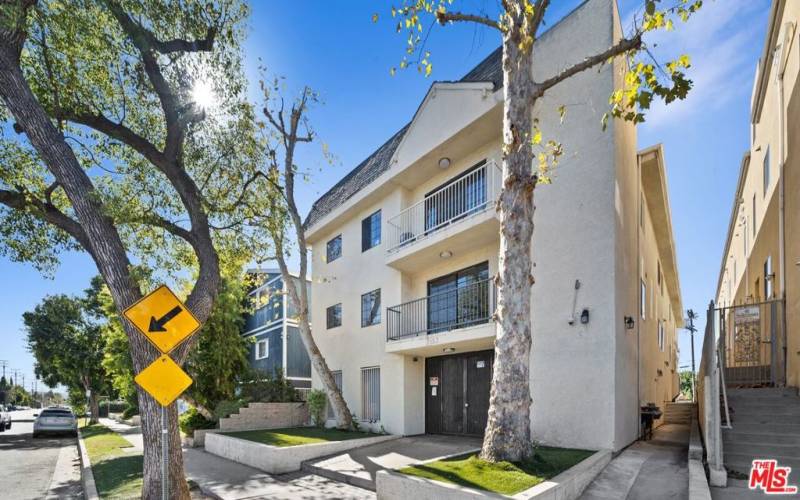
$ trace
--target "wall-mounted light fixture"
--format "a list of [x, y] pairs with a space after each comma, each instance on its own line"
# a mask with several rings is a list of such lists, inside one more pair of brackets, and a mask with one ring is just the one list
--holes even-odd
[[456, 351], [457, 350], [453, 347], [447, 347], [443, 349], [444, 354], [445, 353], [452, 353]]
[[589, 322], [589, 316], [590, 318], [589, 310], [588, 308], [584, 308], [581, 313], [580, 320], [581, 324], [588, 324]]
[[635, 324], [634, 318], [631, 316], [625, 316], [624, 319], [625, 328], [629, 330], [631, 330], [634, 328]]
[[441, 252], [440, 252], [439, 256], [443, 259], [449, 259], [453, 255], [452, 251], [446, 250]]
[[446, 157], [442, 157], [438, 162], [438, 167], [443, 170], [448, 168], [451, 164], [451, 162], [450, 158]]

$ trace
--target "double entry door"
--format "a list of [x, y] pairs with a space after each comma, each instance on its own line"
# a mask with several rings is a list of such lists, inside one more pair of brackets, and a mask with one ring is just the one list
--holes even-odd
[[426, 358], [425, 384], [426, 394], [426, 432], [433, 434], [456, 434], [481, 436], [484, 432], [487, 420], [494, 353], [491, 350]]

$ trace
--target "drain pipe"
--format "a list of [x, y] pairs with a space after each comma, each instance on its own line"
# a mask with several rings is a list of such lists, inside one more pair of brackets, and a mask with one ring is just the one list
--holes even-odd
[[642, 321], [641, 308], [642, 299], [641, 294], [641, 283], [643, 271], [642, 267], [641, 246], [640, 237], [641, 239], [642, 223], [641, 219], [642, 215], [643, 192], [642, 183], [641, 158], [637, 153], [637, 184], [636, 203], [637, 205], [635, 227], [636, 225], [637, 265], [638, 272], [635, 281], [635, 292], [634, 296], [638, 297], [636, 311], [638, 317], [636, 321], [637, 349], [637, 383], [636, 406], [635, 408], [638, 433], [637, 437], [642, 435], [641, 416], [641, 360], [640, 349], [641, 351], [640, 334]]
[[778, 226], [780, 278], [779, 289], [779, 295], [781, 299], [785, 299], [786, 264], [785, 259], [785, 183], [784, 179], [785, 161], [785, 130], [786, 126], [785, 105], [784, 77], [788, 55], [794, 37], [795, 25], [791, 23], [785, 23], [784, 38], [779, 55], [777, 81], [778, 89], [777, 96], [778, 100], [779, 150], [779, 222]]

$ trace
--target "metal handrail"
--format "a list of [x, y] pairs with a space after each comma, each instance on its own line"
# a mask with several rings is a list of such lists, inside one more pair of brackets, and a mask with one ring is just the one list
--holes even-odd
[[502, 171], [494, 160], [488, 160], [484, 164], [429, 194], [387, 221], [388, 232], [387, 251], [391, 253], [420, 240], [466, 217], [480, 213], [492, 207], [500, 192]]
[[387, 308], [387, 341], [428, 334], [433, 334], [488, 322], [494, 314], [496, 293], [493, 279], [491, 278], [409, 301]]

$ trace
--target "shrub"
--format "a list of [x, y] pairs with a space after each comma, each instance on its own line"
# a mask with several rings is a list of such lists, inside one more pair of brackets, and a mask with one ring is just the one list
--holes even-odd
[[241, 396], [249, 402], [295, 402], [300, 401], [300, 397], [297, 391], [288, 379], [284, 378], [282, 370], [276, 370], [275, 374], [271, 376], [262, 372], [254, 372], [253, 380], [243, 383], [241, 387]]
[[207, 419], [193, 407], [191, 407], [179, 417], [179, 427], [187, 436], [192, 437], [194, 436], [194, 431], [198, 429], [207, 429], [215, 427], [215, 422]]
[[218, 420], [229, 416], [234, 413], [238, 413], [240, 408], [246, 405], [245, 401], [241, 399], [237, 400], [224, 400], [219, 403], [218, 404], [214, 411], [214, 417]]
[[325, 426], [325, 414], [327, 399], [324, 391], [317, 389], [313, 389], [308, 392], [306, 400], [309, 408], [309, 411], [313, 424], [319, 427]]
[[122, 419], [127, 420], [136, 415], [140, 412], [137, 406], [129, 405], [131, 406], [126, 407], [122, 413]]

